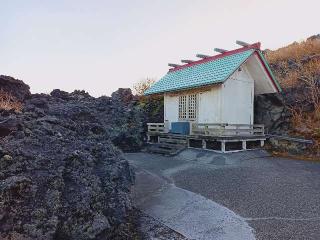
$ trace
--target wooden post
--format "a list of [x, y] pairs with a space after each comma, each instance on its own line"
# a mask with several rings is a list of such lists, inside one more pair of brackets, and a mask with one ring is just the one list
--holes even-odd
[[150, 143], [150, 136], [151, 135], [147, 134], [147, 142]]
[[167, 133], [169, 132], [169, 121], [167, 120], [165, 120], [164, 125], [164, 132]]
[[242, 150], [246, 150], [247, 149], [246, 146], [246, 141], [242, 141]]
[[226, 128], [226, 125], [222, 125], [222, 134], [220, 135], [225, 135], [225, 134], [226, 130], [225, 132]]
[[193, 129], [195, 126], [196, 125], [193, 125], [197, 123], [189, 122], [189, 135], [192, 135], [193, 131]]
[[221, 150], [224, 154], [226, 152], [225, 145], [225, 141], [221, 141]]
[[206, 140], [204, 139], [202, 139], [202, 148], [205, 149], [206, 149]]

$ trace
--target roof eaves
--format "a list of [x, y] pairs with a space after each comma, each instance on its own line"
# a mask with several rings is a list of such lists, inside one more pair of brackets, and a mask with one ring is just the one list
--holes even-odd
[[207, 86], [219, 84], [223, 83], [226, 79], [222, 79], [224, 80], [220, 80], [213, 82], [205, 84], [196, 84], [188, 86], [189, 87], [179, 88], [179, 87], [168, 90], [157, 91], [150, 93], [148, 93], [148, 89], [144, 94], [145, 96], [157, 94], [162, 94], [170, 92], [175, 92], [188, 90], [194, 88], [202, 87]]
[[267, 61], [264, 56], [261, 52], [262, 51], [257, 51], [258, 53], [258, 55], [262, 61], [268, 73], [271, 78], [271, 79], [275, 84], [278, 89], [279, 92], [283, 91], [282, 90], [280, 84], [276, 78], [275, 77]]

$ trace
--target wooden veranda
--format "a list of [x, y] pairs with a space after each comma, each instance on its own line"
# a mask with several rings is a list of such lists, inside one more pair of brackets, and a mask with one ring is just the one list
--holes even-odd
[[180, 150], [183, 147], [196, 148], [200, 148], [220, 152], [232, 152], [253, 149], [264, 146], [264, 142], [266, 138], [263, 124], [256, 124], [250, 125], [246, 124], [202, 123], [196, 123], [190, 122], [190, 133], [185, 135], [170, 133], [167, 123], [148, 123], [148, 143], [155, 144], [159, 144], [165, 148], [175, 147]]

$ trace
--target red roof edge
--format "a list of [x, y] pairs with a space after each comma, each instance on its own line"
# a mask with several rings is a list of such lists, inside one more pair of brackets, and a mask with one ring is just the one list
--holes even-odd
[[255, 49], [260, 50], [261, 44], [262, 43], [258, 42], [253, 44], [240, 48], [229, 51], [216, 55], [203, 59], [189, 63], [184, 65], [169, 69], [169, 72], [173, 72], [179, 70], [196, 65], [204, 63], [215, 60], [221, 58], [238, 53], [251, 49]]
[[264, 69], [271, 81], [273, 85], [277, 91], [278, 92], [282, 91], [281, 90], [277, 84], [276, 84], [275, 80], [272, 76], [269, 69], [267, 67], [265, 63], [259, 54], [256, 52], [255, 54], [258, 58]]

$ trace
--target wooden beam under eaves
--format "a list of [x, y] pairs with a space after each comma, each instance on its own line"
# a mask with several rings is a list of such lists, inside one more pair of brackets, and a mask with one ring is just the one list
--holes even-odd
[[211, 57], [209, 55], [199, 54], [197, 54], [196, 57], [204, 59]]
[[173, 67], [173, 68], [181, 66], [182, 65], [172, 63], [168, 63], [168, 66]]
[[239, 46], [246, 47], [250, 45], [251, 44], [238, 40], [236, 40], [236, 44], [241, 45]]
[[228, 50], [223, 49], [219, 48], [214, 48], [214, 51], [221, 53], [224, 53], [228, 51]]

